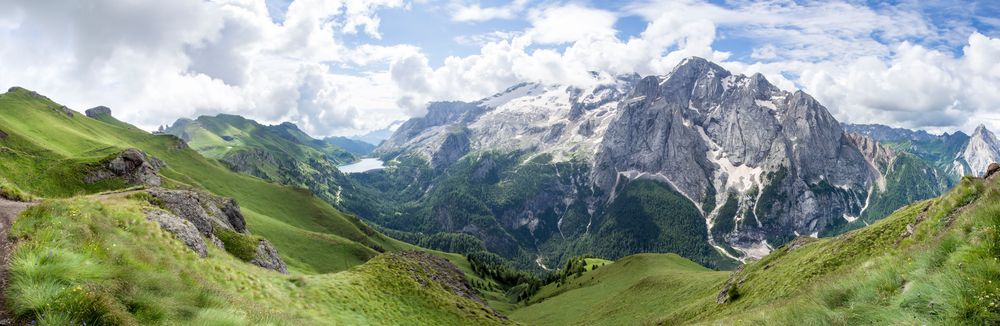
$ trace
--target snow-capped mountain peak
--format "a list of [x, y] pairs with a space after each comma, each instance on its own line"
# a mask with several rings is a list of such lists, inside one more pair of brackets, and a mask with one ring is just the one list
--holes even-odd
[[981, 124], [975, 130], [972, 134], [967, 145], [959, 154], [955, 162], [956, 170], [965, 175], [979, 176], [985, 173], [989, 164], [1000, 161], [1000, 142], [995, 134]]

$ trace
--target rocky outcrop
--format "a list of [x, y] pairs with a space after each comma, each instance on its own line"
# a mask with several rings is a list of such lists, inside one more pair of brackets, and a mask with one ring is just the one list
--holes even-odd
[[162, 229], [173, 234], [187, 246], [201, 257], [206, 257], [208, 254], [204, 236], [199, 231], [191, 222], [168, 212], [161, 210], [150, 209], [144, 211], [147, 219], [158, 223]]
[[49, 109], [57, 113], [60, 113], [65, 115], [68, 117], [73, 117], [75, 113], [76, 112], [63, 105], [51, 105], [50, 104]]
[[269, 241], [265, 240], [259, 240], [257, 250], [254, 258], [249, 262], [253, 264], [266, 269], [277, 271], [281, 273], [288, 273], [286, 265], [280, 257], [277, 251]]
[[1000, 173], [1000, 163], [991, 163], [988, 167], [986, 173], [984, 174], [984, 178], [989, 179], [993, 178], [999, 171]]
[[[225, 248], [223, 242], [216, 236], [217, 228], [223, 228], [247, 236], [251, 234], [246, 226], [246, 222], [238, 203], [234, 199], [226, 198], [191, 190], [175, 190], [159, 188], [151, 188], [146, 191], [154, 198], [154, 202], [167, 211], [153, 210], [147, 212], [147, 217], [158, 222], [164, 229], [173, 233], [187, 245], [204, 257], [205, 239], [220, 248]], [[255, 265], [283, 273], [287, 273], [287, 267], [281, 258], [276, 248], [267, 240], [259, 239], [255, 255], [250, 262]]]
[[109, 117], [113, 114], [112, 113], [111, 109], [105, 106], [99, 106], [92, 108], [85, 111], [85, 115], [88, 117], [98, 119], [96, 118]]
[[110, 178], [121, 177], [129, 184], [134, 185], [157, 186], [161, 185], [161, 179], [158, 174], [159, 170], [165, 166], [164, 162], [139, 150], [130, 148], [106, 160], [97, 168], [84, 177], [84, 182], [93, 184]]
[[34, 91], [29, 90], [22, 87], [17, 86], [13, 86], [8, 89], [8, 93], [22, 93], [26, 94], [30, 97], [43, 100], [50, 101], [51, 101], [49, 98]]
[[444, 168], [453, 164], [470, 151], [470, 144], [469, 135], [467, 130], [462, 129], [449, 132], [442, 143], [439, 148], [434, 154], [431, 159], [431, 165], [435, 168]]
[[244, 218], [237, 203], [233, 199], [225, 198], [188, 190], [171, 190], [160, 188], [148, 189], [149, 194], [161, 202], [165, 209], [192, 223], [204, 236], [213, 236], [215, 227], [223, 227], [239, 233], [248, 233]]

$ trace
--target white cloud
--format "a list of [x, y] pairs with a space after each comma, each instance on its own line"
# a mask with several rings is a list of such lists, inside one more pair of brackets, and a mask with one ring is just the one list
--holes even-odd
[[1000, 63], [996, 60], [1000, 55], [1000, 39], [992, 39], [974, 32], [968, 39], [968, 44], [961, 55], [955, 55], [906, 42], [899, 44], [888, 58], [868, 56], [859, 58], [846, 63], [822, 63], [806, 66], [802, 71], [802, 82], [807, 90], [833, 111], [839, 118], [853, 122], [874, 123], [889, 123], [907, 127], [946, 130], [957, 128], [969, 131], [983, 121], [981, 117], [996, 112], [1000, 105], [1000, 97], [995, 90], [1000, 83]]
[[574, 4], [562, 6], [554, 6], [530, 11], [528, 19], [533, 27], [527, 31], [527, 35], [534, 42], [541, 44], [556, 44], [567, 43], [594, 38], [613, 37], [616, 31], [613, 26], [617, 19], [614, 13], [603, 10], [590, 8]]
[[[356, 133], [384, 127], [388, 123], [421, 114], [428, 100], [478, 100], [522, 81], [585, 86], [594, 82], [589, 71], [602, 72], [604, 77], [622, 73], [665, 74], [684, 57], [702, 56], [738, 73], [762, 73], [782, 89], [802, 88], [820, 100], [842, 121], [887, 123], [897, 126], [969, 130], [982, 120], [999, 119], [1000, 40], [970, 31], [970, 23], [931, 24], [915, 4], [868, 6], [852, 2], [735, 1], [723, 6], [692, 0], [650, 0], [628, 5], [618, 12], [590, 7], [578, 1], [537, 4], [527, 0], [491, 7], [465, 1], [437, 5], [423, 1], [387, 0], [296, 0], [290, 3], [280, 24], [273, 21], [264, 0], [97, 0], [70, 3], [53, 0], [13, 0], [0, 15], [0, 85], [19, 85], [35, 89], [79, 110], [98, 105], [110, 105], [118, 117], [148, 129], [180, 117], [223, 112], [245, 115], [267, 123], [293, 121], [315, 136]], [[381, 38], [379, 11], [385, 8], [411, 9], [416, 5], [446, 10], [455, 29], [490, 20], [509, 19], [529, 26], [456, 37], [456, 43], [480, 46], [476, 54], [447, 57], [442, 63], [430, 63], [426, 50], [413, 45], [374, 45], [356, 41]], [[623, 38], [615, 28], [618, 18], [631, 15], [641, 16], [647, 24], [640, 34]], [[736, 40], [753, 45], [740, 57], [718, 50], [719, 42]]]
[[51, 0], [17, 0], [5, 6], [0, 21], [0, 60], [8, 64], [0, 65], [0, 84], [25, 86], [43, 93], [78, 110], [98, 105], [109, 105], [118, 117], [148, 129], [171, 122], [176, 118], [223, 112], [242, 114], [267, 123], [291, 121], [301, 125], [304, 130], [318, 136], [336, 133], [354, 133], [382, 127], [383, 122], [408, 118], [408, 113], [395, 109], [395, 86], [386, 73], [369, 72], [336, 73], [338, 67], [386, 62], [399, 54], [414, 51], [408, 46], [345, 46], [339, 39], [341, 35], [362, 32], [371, 37], [378, 37], [379, 20], [374, 13], [380, 8], [403, 6], [402, 0], [355, 1], [298, 0], [290, 4], [283, 24], [273, 23], [263, 0], [184, 0], [162, 1], [100, 0], [69, 3]]
[[528, 0], [515, 0], [504, 6], [488, 7], [482, 7], [479, 3], [471, 4], [457, 4], [453, 5], [452, 20], [462, 22], [479, 22], [500, 19], [511, 19], [523, 11], [528, 3]]
[[651, 22], [639, 37], [623, 40], [614, 35], [615, 14], [570, 3], [569, 5], [535, 9], [531, 15], [532, 26], [523, 34], [485, 44], [478, 54], [462, 57], [448, 57], [440, 68], [431, 67], [422, 53], [417, 52], [405, 57], [397, 57], [392, 64], [392, 79], [406, 95], [405, 105], [421, 108], [430, 100], [477, 100], [502, 90], [516, 83], [524, 81], [583, 86], [594, 83], [591, 71], [613, 74], [622, 74], [636, 72], [643, 74], [665, 74], [685, 57], [699, 56], [714, 60], [725, 60], [729, 54], [713, 50], [711, 46], [715, 36], [714, 24], [707, 20], [687, 21], [678, 13], [665, 13]]

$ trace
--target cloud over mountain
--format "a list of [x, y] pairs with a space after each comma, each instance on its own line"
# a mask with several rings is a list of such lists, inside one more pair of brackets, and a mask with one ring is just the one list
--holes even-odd
[[265, 122], [293, 121], [314, 135], [351, 134], [382, 128], [391, 122], [422, 114], [429, 100], [478, 100], [524, 80], [564, 85], [592, 83], [591, 70], [610, 76], [623, 73], [664, 74], [684, 57], [701, 55], [739, 73], [762, 73], [784, 89], [802, 88], [818, 97], [841, 121], [876, 122], [940, 130], [971, 129], [982, 119], [993, 128], [1000, 128], [995, 88], [1000, 82], [1000, 40], [997, 33], [997, 5], [990, 2], [954, 3], [944, 2], [865, 5], [852, 2], [786, 2], [782, 1], [714, 3], [695, 1], [644, 0], [625, 3], [517, 1], [501, 5], [456, 0], [443, 2], [392, 0], [360, 1], [275, 0], [145, 1], [103, 0], [69, 3], [50, 0], [7, 0], [0, 24], [0, 85], [21, 85], [49, 94], [79, 110], [101, 104], [111, 106], [125, 120], [150, 129], [179, 117], [223, 112], [243, 114]]

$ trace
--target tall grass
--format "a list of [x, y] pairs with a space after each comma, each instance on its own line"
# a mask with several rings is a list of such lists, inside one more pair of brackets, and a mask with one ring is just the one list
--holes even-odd
[[150, 208], [145, 201], [117, 198], [104, 203], [91, 197], [48, 201], [26, 211], [13, 226], [11, 235], [20, 240], [10, 263], [10, 282], [5, 294], [13, 311], [22, 322], [50, 325], [254, 325], [394, 324], [407, 325], [504, 324], [480, 304], [452, 293], [450, 289], [434, 281], [422, 272], [420, 264], [398, 257], [381, 256], [345, 272], [315, 275], [286, 275], [259, 268], [209, 245], [209, 257], [201, 258], [172, 235], [144, 217], [142, 210]]

